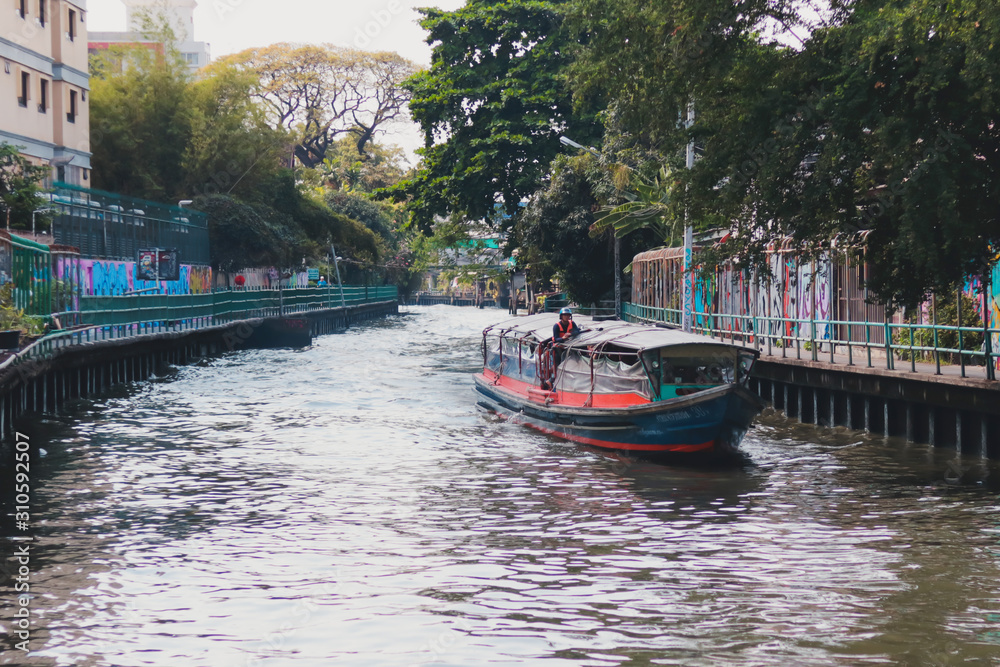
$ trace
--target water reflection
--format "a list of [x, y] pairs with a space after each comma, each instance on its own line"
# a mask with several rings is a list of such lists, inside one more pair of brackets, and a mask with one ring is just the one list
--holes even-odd
[[[24, 425], [49, 453], [40, 464], [36, 511], [43, 521], [37, 534], [35, 665], [492, 665], [541, 663], [556, 665], [987, 664], [1000, 656], [991, 635], [1000, 606], [996, 469], [978, 462], [959, 462], [955, 479], [953, 454], [841, 431], [825, 432], [767, 416], [747, 437], [748, 466], [722, 470], [689, 470], [608, 457], [495, 419], [476, 410], [469, 374], [479, 361], [477, 332], [497, 313], [436, 306], [318, 340], [310, 350], [246, 352], [175, 370], [168, 376], [81, 406], [74, 414]], [[3, 664], [31, 664], [8, 649]], [[3, 598], [3, 619], [10, 618], [10, 595]]]

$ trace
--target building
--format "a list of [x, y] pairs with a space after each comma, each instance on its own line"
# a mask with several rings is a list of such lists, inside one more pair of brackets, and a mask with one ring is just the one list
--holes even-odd
[[157, 43], [150, 40], [147, 28], [156, 28], [162, 19], [174, 33], [177, 48], [188, 67], [194, 72], [210, 62], [209, 43], [194, 41], [194, 25], [193, 12], [197, 5], [196, 0], [122, 0], [126, 7], [127, 32], [90, 32], [89, 47], [91, 51], [107, 49], [114, 45], [125, 44], [141, 44], [151, 48]]
[[51, 179], [83, 186], [88, 184], [91, 166], [88, 102], [89, 81], [86, 18], [86, 0], [6, 0], [8, 6], [0, 20], [0, 57], [4, 69], [0, 73], [0, 141], [19, 147], [22, 154], [38, 165], [50, 165], [55, 169]]

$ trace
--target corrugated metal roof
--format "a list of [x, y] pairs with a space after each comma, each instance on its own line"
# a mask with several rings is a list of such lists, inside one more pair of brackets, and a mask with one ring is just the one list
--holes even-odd
[[[705, 336], [649, 325], [628, 323], [619, 320], [595, 321], [590, 317], [581, 315], [574, 315], [574, 321], [584, 331], [567, 343], [567, 347], [585, 347], [602, 344], [612, 343], [617, 346], [638, 351], [663, 347], [694, 344], [739, 347]], [[551, 339], [553, 326], [558, 320], [557, 313], [544, 313], [531, 316], [514, 318], [502, 321], [487, 328], [484, 332], [501, 333], [517, 337], [533, 336], [538, 341]]]

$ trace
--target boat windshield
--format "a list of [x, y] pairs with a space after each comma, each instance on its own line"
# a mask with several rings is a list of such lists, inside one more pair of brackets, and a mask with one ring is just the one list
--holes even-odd
[[649, 350], [643, 355], [654, 387], [654, 394], [661, 400], [666, 400], [695, 393], [725, 384], [731, 384], [736, 380], [737, 350], [718, 346], [700, 345], [683, 345]]

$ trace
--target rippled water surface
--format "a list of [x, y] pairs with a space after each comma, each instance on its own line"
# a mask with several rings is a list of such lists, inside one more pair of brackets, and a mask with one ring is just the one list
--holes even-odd
[[[956, 461], [950, 453], [845, 431], [824, 431], [765, 416], [743, 443], [751, 463], [726, 470], [682, 469], [609, 457], [498, 420], [474, 407], [471, 374], [477, 367], [480, 329], [503, 313], [437, 306], [319, 338], [311, 349], [241, 352], [201, 362], [81, 405], [69, 415], [25, 420], [23, 427], [46, 454], [34, 453], [33, 652], [27, 657], [6, 640], [3, 664], [208, 666], [279, 665], [919, 665], [1000, 664], [1000, 519], [996, 470], [975, 460]], [[0, 601], [0, 626], [8, 630], [16, 599], [9, 586]]]

